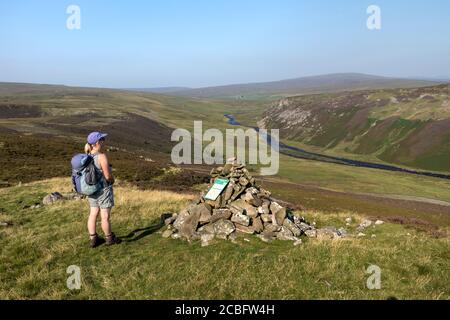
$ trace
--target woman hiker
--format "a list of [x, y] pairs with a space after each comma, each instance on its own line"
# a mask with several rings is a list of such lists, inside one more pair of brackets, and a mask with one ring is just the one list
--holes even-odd
[[111, 225], [110, 220], [111, 210], [114, 205], [113, 185], [115, 180], [112, 174], [108, 159], [106, 155], [102, 151], [105, 145], [105, 138], [107, 134], [96, 132], [91, 132], [87, 138], [87, 143], [85, 146], [85, 153], [91, 155], [94, 159], [94, 165], [102, 173], [101, 182], [104, 187], [96, 193], [88, 197], [90, 208], [90, 213], [87, 225], [90, 237], [90, 246], [94, 248], [104, 241], [99, 238], [96, 232], [96, 226], [98, 214], [100, 213], [101, 219], [101, 226], [106, 238], [106, 245], [120, 244], [121, 240], [115, 236], [111, 229]]

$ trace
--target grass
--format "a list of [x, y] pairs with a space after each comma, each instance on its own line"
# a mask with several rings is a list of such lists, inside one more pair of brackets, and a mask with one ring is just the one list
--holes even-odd
[[[28, 182], [63, 176], [70, 177], [70, 162], [73, 155], [82, 152], [83, 142], [77, 141], [72, 138], [53, 137], [49, 140], [47, 136], [32, 135], [0, 134], [0, 150], [1, 154], [0, 161], [0, 187], [16, 184], [22, 182]], [[155, 151], [138, 151], [134, 152], [113, 148], [108, 153], [109, 159], [113, 167], [113, 173], [120, 179], [134, 184], [142, 188], [170, 188], [174, 190], [186, 189], [194, 185], [208, 180], [207, 176], [174, 168], [170, 162], [166, 154]]]
[[[434, 98], [431, 101], [426, 99], [420, 98], [420, 95], [414, 97], [408, 101], [402, 102], [390, 103], [383, 107], [372, 110], [371, 115], [379, 119], [383, 119], [389, 117], [398, 116], [404, 119], [414, 119], [423, 120], [448, 118], [450, 115], [450, 106], [448, 103], [448, 93], [444, 92], [433, 92], [432, 90], [429, 96]], [[381, 90], [375, 94], [371, 95], [370, 99], [388, 99], [400, 95], [407, 95], [409, 90], [401, 89], [397, 89], [396, 91], [390, 90]]]
[[313, 185], [333, 190], [348, 192], [360, 192], [421, 197], [445, 201], [450, 202], [450, 181], [447, 180], [395, 172], [391, 172], [373, 169], [353, 167], [313, 161], [309, 160], [295, 159], [281, 155], [281, 160], [279, 176], [294, 182], [309, 185]]
[[364, 160], [378, 161], [425, 170], [450, 172], [449, 162], [444, 160], [449, 157], [450, 116], [448, 100], [449, 85], [439, 85], [425, 88], [376, 90], [301, 96], [289, 98], [287, 105], [268, 110], [263, 114], [265, 125], [270, 128], [280, 128], [281, 138], [286, 141], [293, 141], [301, 145], [307, 150]]
[[[206, 100], [177, 97], [170, 97], [154, 94], [96, 89], [70, 88], [58, 92], [35, 92], [16, 94], [6, 94], [0, 95], [0, 102], [41, 106], [50, 118], [59, 115], [65, 116], [90, 112], [96, 112], [114, 117], [118, 117], [125, 112], [148, 116], [174, 128], [184, 128], [192, 130], [194, 120], [203, 120], [203, 130], [210, 128], [217, 128], [222, 130], [226, 128], [236, 128], [227, 124], [224, 114], [230, 113], [236, 116], [237, 121], [253, 126], [270, 103], [261, 101]], [[280, 177], [290, 179], [295, 182], [311, 184], [336, 190], [395, 194], [429, 198], [450, 201], [450, 195], [448, 182], [426, 177], [418, 177], [409, 175], [362, 168], [346, 167], [338, 165], [299, 160], [282, 156], [280, 167]], [[49, 130], [48, 126], [41, 126], [47, 117], [36, 119], [0, 119], [0, 127], [3, 122], [13, 128], [17, 127], [31, 131]], [[421, 163], [447, 163], [446, 152], [431, 155]], [[379, 91], [383, 96], [374, 96], [370, 99], [381, 99], [402, 91], [398, 89], [393, 91]], [[327, 99], [331, 94], [306, 96], [301, 99]], [[67, 127], [61, 127], [59, 132], [52, 132], [52, 134], [67, 135]], [[366, 155], [361, 155], [361, 159], [373, 161], [374, 156]], [[152, 141], [150, 145], [137, 145], [138, 148], [148, 148], [157, 142]], [[7, 179], [0, 174], [0, 180]], [[360, 159], [360, 155], [350, 157]], [[55, 157], [60, 153], [54, 151]], [[437, 162], [436, 155], [440, 156]]]
[[[307, 299], [385, 299], [394, 297], [400, 299], [450, 299], [450, 282], [448, 271], [450, 264], [449, 242], [447, 238], [434, 239], [423, 233], [394, 224], [387, 223], [369, 229], [365, 239], [354, 238], [338, 241], [305, 239], [301, 246], [295, 247], [289, 242], [278, 241], [268, 245], [253, 236], [240, 237], [237, 244], [219, 241], [204, 249], [197, 243], [190, 244], [180, 241], [162, 238], [152, 227], [163, 212], [179, 210], [191, 200], [192, 195], [165, 191], [142, 191], [127, 185], [116, 187], [116, 206], [112, 219], [115, 232], [126, 240], [122, 245], [113, 247], [102, 246], [94, 250], [88, 249], [86, 231], [87, 203], [78, 201], [64, 201], [51, 206], [32, 210], [23, 208], [38, 201], [44, 195], [52, 191], [69, 191], [68, 179], [57, 178], [0, 190], [0, 221], [11, 221], [14, 225], [0, 229], [0, 299]], [[304, 215], [319, 226], [333, 225], [339, 227], [344, 226], [346, 217], [353, 217], [352, 232], [362, 217], [349, 212], [323, 213], [309, 210]], [[368, 290], [365, 285], [368, 275], [364, 272], [370, 264], [377, 264], [382, 270], [382, 290]], [[78, 265], [82, 272], [82, 290], [69, 291], [66, 287], [66, 268], [71, 265]]]
[[[245, 109], [245, 113], [253, 120], [257, 120], [258, 116], [267, 105], [266, 101], [242, 101], [199, 99], [167, 96], [154, 94], [103, 89], [93, 89], [71, 88], [58, 94], [44, 91], [38, 94], [34, 92], [17, 94], [0, 94], [0, 104], [14, 104], [27, 106], [31, 105], [40, 107], [45, 114], [44, 118], [28, 118], [24, 120], [15, 118], [5, 119], [0, 119], [0, 124], [23, 130], [46, 130], [45, 126], [41, 126], [41, 122], [47, 118], [66, 117], [84, 114], [95, 113], [106, 117], [110, 117], [112, 122], [119, 117], [129, 113], [140, 115], [159, 121], [173, 128], [185, 128], [189, 130], [193, 127], [193, 120], [203, 121], [205, 126], [216, 128], [223, 128], [228, 127], [223, 116], [226, 113], [242, 113]], [[35, 129], [29, 124], [38, 124]]]

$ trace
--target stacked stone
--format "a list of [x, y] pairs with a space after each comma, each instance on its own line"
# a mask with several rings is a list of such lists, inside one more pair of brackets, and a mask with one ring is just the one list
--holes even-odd
[[211, 170], [211, 186], [217, 178], [228, 179], [229, 183], [217, 199], [213, 201], [205, 199], [206, 191], [202, 196], [180, 212], [166, 219], [167, 230], [163, 233], [163, 237], [171, 237], [175, 239], [196, 240], [200, 239], [203, 245], [207, 245], [215, 238], [234, 241], [239, 233], [252, 235], [257, 234], [260, 239], [266, 242], [270, 242], [276, 239], [296, 241], [296, 243], [301, 243], [300, 236], [314, 230], [313, 226], [309, 225], [303, 218], [293, 215], [291, 211], [281, 205], [271, 197], [271, 193], [259, 186], [244, 165], [233, 162], [221, 167]]

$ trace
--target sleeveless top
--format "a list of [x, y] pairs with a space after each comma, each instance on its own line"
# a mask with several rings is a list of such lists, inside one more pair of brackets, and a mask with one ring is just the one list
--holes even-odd
[[102, 169], [99, 163], [98, 158], [99, 153], [95, 153], [90, 155], [92, 156], [94, 160], [94, 164], [97, 169], [101, 172], [103, 173]]
[[102, 182], [103, 188], [107, 187], [108, 186], [108, 182], [107, 182], [103, 173], [103, 171], [100, 164], [98, 160], [98, 157], [99, 153], [95, 153], [90, 155], [94, 158], [94, 164], [97, 169], [102, 173]]

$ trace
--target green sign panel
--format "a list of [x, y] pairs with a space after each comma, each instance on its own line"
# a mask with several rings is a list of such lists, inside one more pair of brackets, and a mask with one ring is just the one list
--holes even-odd
[[215, 201], [223, 191], [225, 189], [229, 182], [229, 180], [225, 179], [217, 178], [219, 179], [216, 179], [213, 185], [205, 196], [205, 199]]

